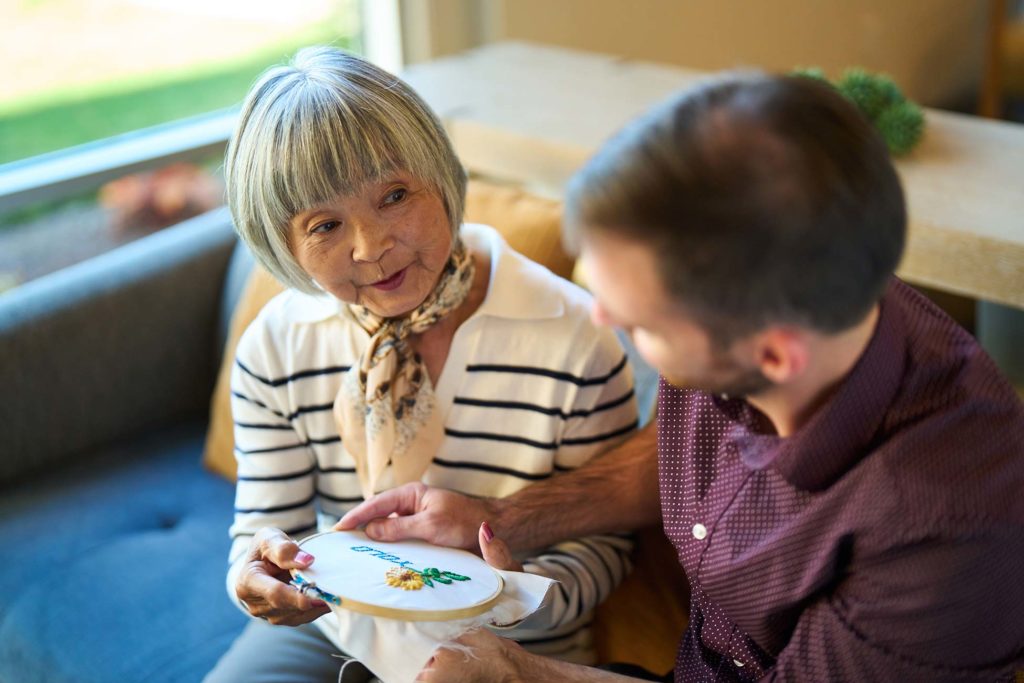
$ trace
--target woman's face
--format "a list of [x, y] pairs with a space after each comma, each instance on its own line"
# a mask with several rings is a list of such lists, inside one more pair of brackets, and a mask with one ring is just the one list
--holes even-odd
[[352, 195], [339, 196], [329, 202], [298, 214], [290, 222], [289, 245], [298, 263], [321, 287], [340, 300], [361, 305], [383, 318], [407, 314], [422, 303], [434, 288], [451, 252], [452, 238], [450, 223], [441, 199], [427, 184], [407, 173], [399, 171], [380, 182], [371, 181]]

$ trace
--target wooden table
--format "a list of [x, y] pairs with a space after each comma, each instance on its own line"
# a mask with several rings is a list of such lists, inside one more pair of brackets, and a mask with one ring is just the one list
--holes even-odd
[[[546, 46], [509, 42], [492, 44], [464, 54], [409, 68], [403, 75], [441, 116], [465, 165], [472, 171], [522, 183], [547, 194], [559, 195], [567, 179], [604, 140], [627, 121], [676, 90], [706, 76], [702, 72]], [[1024, 309], [1024, 126], [928, 109], [925, 139], [912, 154], [896, 162], [908, 197], [910, 220], [909, 246], [899, 274], [911, 282]]]

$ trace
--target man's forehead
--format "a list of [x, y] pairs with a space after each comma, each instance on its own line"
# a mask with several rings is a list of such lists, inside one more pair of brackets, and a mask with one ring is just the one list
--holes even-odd
[[581, 243], [581, 259], [593, 269], [610, 274], [614, 273], [619, 276], [634, 275], [639, 277], [630, 277], [628, 281], [649, 286], [656, 284], [661, 288], [660, 275], [657, 269], [657, 263], [653, 249], [642, 242], [625, 236], [604, 232], [596, 232], [585, 237]]
[[587, 285], [604, 308], [612, 315], [625, 321], [641, 318], [646, 314], [657, 314], [668, 303], [652, 248], [628, 238], [606, 234], [589, 236], [581, 244], [581, 258], [583, 274]]

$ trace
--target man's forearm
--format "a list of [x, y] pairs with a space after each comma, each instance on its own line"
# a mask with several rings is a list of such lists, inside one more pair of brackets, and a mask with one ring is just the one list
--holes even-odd
[[660, 504], [658, 493], [656, 426], [653, 421], [627, 441], [578, 469], [532, 485], [510, 496], [489, 501], [491, 523], [497, 533], [516, 551], [545, 546], [570, 538], [592, 534], [634, 530], [660, 521]]

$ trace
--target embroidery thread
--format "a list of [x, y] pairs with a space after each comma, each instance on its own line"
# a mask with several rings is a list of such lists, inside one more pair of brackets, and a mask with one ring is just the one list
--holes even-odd
[[391, 586], [399, 587], [405, 590], [418, 590], [424, 585], [433, 588], [435, 581], [441, 584], [450, 585], [455, 581], [468, 581], [472, 578], [449, 571], [442, 571], [436, 568], [426, 568], [421, 571], [404, 567], [393, 567], [386, 572], [386, 583]]
[[424, 583], [422, 576], [417, 572], [413, 570], [399, 567], [392, 567], [386, 571], [386, 583], [390, 586], [400, 588], [404, 590], [419, 590], [423, 587]]
[[399, 557], [371, 546], [360, 545], [349, 547], [353, 552], [368, 553], [380, 559], [398, 565], [387, 570], [385, 580], [388, 585], [406, 590], [418, 590], [424, 585], [433, 588], [435, 581], [444, 585], [451, 585], [455, 581], [468, 581], [472, 578], [454, 572], [439, 570], [438, 568], [430, 567], [420, 570], [411, 567], [411, 562], [403, 560]]
[[315, 582], [310, 581], [299, 575], [295, 575], [290, 584], [296, 588], [304, 595], [312, 595], [312, 597], [323, 600], [328, 603], [340, 606], [342, 602], [340, 598], [318, 588]]

